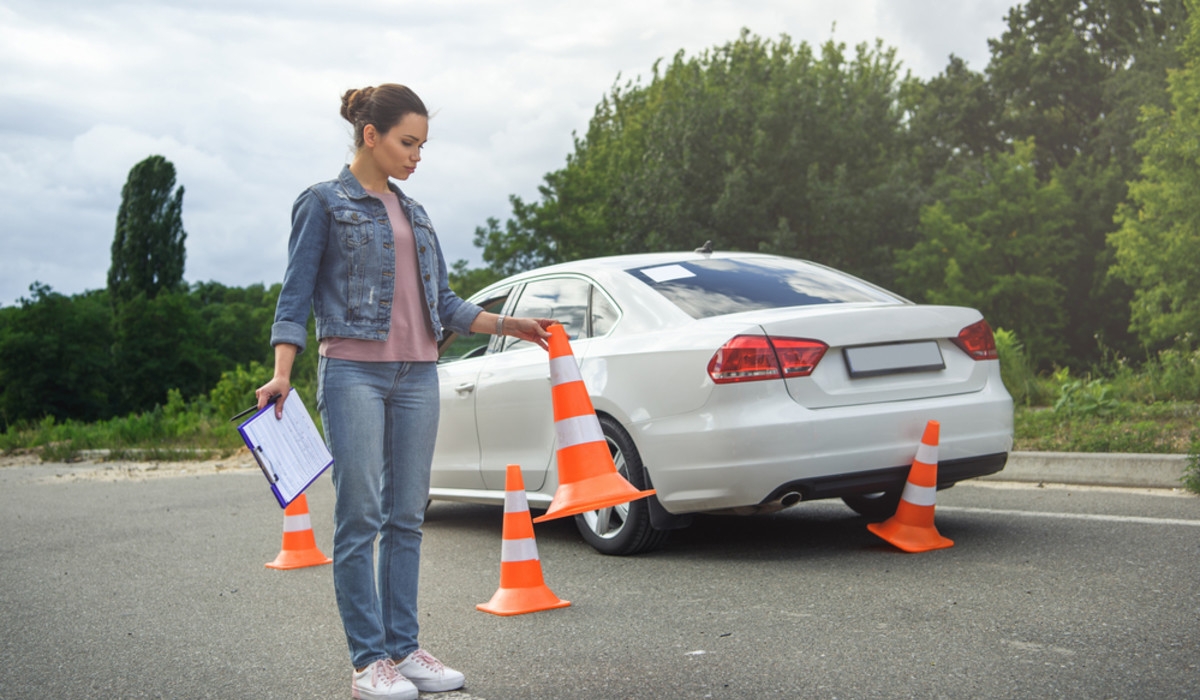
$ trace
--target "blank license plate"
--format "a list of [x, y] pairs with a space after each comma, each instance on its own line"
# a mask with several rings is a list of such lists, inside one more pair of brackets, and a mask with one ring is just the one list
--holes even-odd
[[853, 347], [845, 349], [844, 353], [851, 378], [859, 378], [898, 373], [932, 371], [945, 369], [945, 363], [936, 341], [913, 342]]

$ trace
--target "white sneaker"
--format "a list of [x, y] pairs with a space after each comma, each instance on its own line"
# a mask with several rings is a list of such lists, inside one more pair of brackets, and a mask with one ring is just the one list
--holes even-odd
[[354, 671], [352, 679], [352, 697], [356, 699], [369, 700], [416, 700], [419, 694], [416, 686], [408, 679], [397, 671], [390, 659], [382, 659], [374, 662], [361, 671]]
[[465, 680], [464, 674], [447, 666], [422, 649], [418, 649], [396, 664], [394, 669], [405, 677], [421, 691], [428, 692], [439, 692], [453, 690], [463, 687]]

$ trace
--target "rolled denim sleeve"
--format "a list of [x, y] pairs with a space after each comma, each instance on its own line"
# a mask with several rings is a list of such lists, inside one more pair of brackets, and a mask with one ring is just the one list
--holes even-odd
[[435, 243], [437, 247], [438, 271], [438, 295], [439, 315], [445, 328], [461, 335], [466, 336], [472, 335], [470, 327], [477, 316], [483, 311], [482, 307], [461, 299], [450, 289], [448, 277], [448, 270], [440, 244], [435, 237]]
[[326, 207], [317, 193], [311, 187], [299, 196], [294, 205], [292, 215], [292, 228], [288, 245], [288, 262], [276, 310], [271, 336], [271, 344], [288, 343], [298, 346], [301, 353], [305, 348], [307, 337], [307, 323], [312, 307], [312, 300], [321, 263], [327, 245], [330, 228]]

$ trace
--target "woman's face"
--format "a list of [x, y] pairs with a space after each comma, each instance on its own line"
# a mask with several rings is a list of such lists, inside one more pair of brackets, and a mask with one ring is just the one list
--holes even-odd
[[428, 118], [415, 113], [408, 113], [395, 125], [382, 135], [370, 124], [364, 130], [365, 144], [371, 151], [378, 167], [388, 176], [400, 180], [406, 180], [414, 172], [421, 157], [421, 149], [427, 140], [428, 130]]

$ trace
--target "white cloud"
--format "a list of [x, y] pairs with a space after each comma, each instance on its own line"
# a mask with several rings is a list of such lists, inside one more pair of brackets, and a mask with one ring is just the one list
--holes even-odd
[[850, 0], [836, 4], [811, 0], [694, 0], [585, 2], [454, 0], [426, 3], [367, 0], [351, 5], [315, 0], [211, 0], [207, 2], [0, 0], [0, 179], [0, 304], [11, 303], [36, 279], [68, 294], [103, 287], [121, 188], [132, 165], [155, 152], [172, 160], [184, 189], [188, 281], [215, 280], [236, 286], [282, 279], [291, 202], [307, 184], [332, 177], [350, 153], [349, 127], [338, 115], [339, 97], [345, 89], [394, 80], [412, 85], [435, 113], [424, 163], [404, 189], [430, 208], [449, 259], [478, 260], [471, 233], [490, 216], [506, 218], [510, 193], [534, 200], [543, 174], [561, 167], [572, 148], [572, 131], [584, 132], [595, 105], [618, 78], [648, 77], [654, 61], [684, 50], [690, 55], [735, 40], [742, 27], [772, 40], [782, 34], [817, 45], [832, 37], [851, 46], [881, 37], [913, 73], [928, 77], [939, 71], [952, 51], [980, 70], [987, 62], [987, 38], [999, 36], [1007, 3], [994, 0]]

